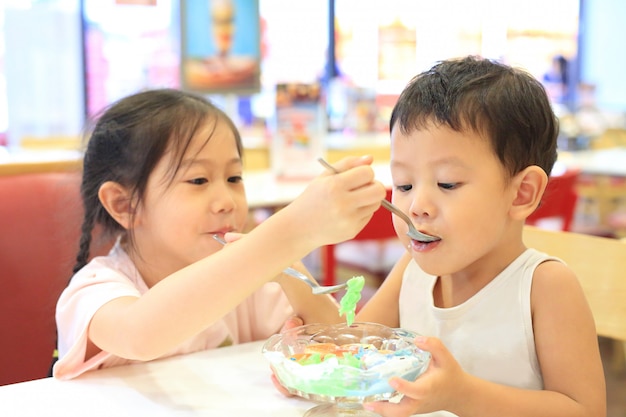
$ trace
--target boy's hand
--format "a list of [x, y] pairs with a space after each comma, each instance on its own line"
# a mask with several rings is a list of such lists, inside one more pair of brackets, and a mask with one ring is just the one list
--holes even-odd
[[431, 361], [426, 372], [421, 375], [413, 382], [397, 377], [392, 378], [389, 382], [391, 386], [404, 396], [399, 403], [383, 402], [374, 402], [363, 404], [365, 408], [386, 417], [402, 417], [438, 411], [453, 406], [456, 402], [463, 401], [463, 397], [458, 394], [460, 387], [465, 379], [466, 374], [451, 354], [438, 338], [430, 337], [416, 337], [415, 344], [420, 348], [431, 353]]

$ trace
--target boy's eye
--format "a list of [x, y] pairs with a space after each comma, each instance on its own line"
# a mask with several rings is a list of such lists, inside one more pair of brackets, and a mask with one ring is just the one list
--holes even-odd
[[243, 181], [243, 180], [242, 176], [232, 176], [228, 178], [228, 182], [233, 183], [239, 183]]
[[190, 184], [197, 185], [202, 185], [208, 182], [209, 181], [205, 178], [196, 178], [188, 181]]
[[438, 183], [438, 186], [443, 189], [447, 190], [451, 190], [457, 188], [459, 185], [459, 183]]

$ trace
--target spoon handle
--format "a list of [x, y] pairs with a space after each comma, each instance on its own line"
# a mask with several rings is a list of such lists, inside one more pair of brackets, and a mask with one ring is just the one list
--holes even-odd
[[[381, 199], [381, 205], [392, 213], [398, 216], [408, 224], [409, 230], [407, 234], [410, 238], [414, 240], [418, 240], [424, 242], [430, 242], [434, 241], [439, 240], [439, 238], [432, 236], [427, 235], [417, 230], [414, 226], [410, 218], [402, 211], [386, 199]], [[322, 158], [318, 158], [318, 161], [325, 167], [335, 173], [339, 173], [339, 171]]]
[[385, 208], [392, 213], [397, 215], [403, 219], [403, 220], [409, 224], [411, 223], [411, 222], [407, 215], [387, 200], [383, 199], [382, 201], [381, 199], [381, 205]]
[[[336, 292], [341, 290], [345, 288], [347, 284], [343, 283], [338, 285], [330, 286], [322, 286], [315, 281], [311, 280], [308, 276], [302, 273], [296, 269], [291, 267], [287, 267], [282, 272], [290, 276], [298, 279], [306, 283], [312, 288], [312, 292], [317, 295], [320, 294], [328, 294]], [[227, 243], [220, 235], [214, 234], [213, 238], [224, 246]]]

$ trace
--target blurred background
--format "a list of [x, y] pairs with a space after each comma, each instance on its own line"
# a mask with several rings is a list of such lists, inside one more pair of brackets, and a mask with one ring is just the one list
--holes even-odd
[[[414, 75], [441, 59], [470, 54], [498, 59], [512, 65], [523, 67], [544, 82], [564, 123], [567, 146], [580, 146], [580, 141], [609, 126], [623, 127], [626, 108], [626, 83], [622, 82], [626, 59], [620, 44], [626, 35], [626, 3], [619, 0], [439, 0], [218, 0], [232, 14], [221, 20], [207, 0], [4, 0], [0, 15], [0, 143], [13, 148], [33, 140], [49, 140], [48, 144], [71, 143], [80, 133], [86, 118], [120, 97], [150, 87], [186, 88], [208, 94], [238, 122], [246, 137], [271, 141], [271, 128], [276, 116], [277, 85], [295, 83], [320, 85], [320, 98], [325, 114], [324, 129], [349, 134], [386, 132], [390, 109], [403, 86]], [[576, 117], [579, 109], [593, 107], [594, 113]], [[232, 70], [228, 74], [217, 67], [226, 61]], [[227, 34], [220, 46], [216, 40], [220, 29]]]
[[[245, 151], [244, 165], [254, 225], [291, 200], [306, 184], [307, 176], [321, 169], [314, 158], [323, 155], [332, 162], [347, 154], [372, 154], [378, 164], [389, 160], [388, 119], [397, 97], [410, 78], [441, 60], [471, 54], [491, 58], [527, 70], [544, 84], [560, 122], [558, 169], [553, 172], [542, 206], [529, 221], [538, 226], [617, 238], [626, 238], [626, 55], [622, 46], [626, 35], [626, 1], [620, 0], [43, 0], [1, 0], [0, 5], [0, 176], [14, 182], [16, 177], [34, 172], [53, 173], [81, 168], [81, 133], [88, 119], [119, 98], [148, 88], [173, 87], [204, 94], [225, 110], [241, 130]], [[384, 224], [372, 224], [378, 235], [326, 248], [304, 260], [308, 267], [328, 284], [360, 274], [366, 275], [365, 300], [375, 291], [403, 249], [399, 246], [387, 213]], [[32, 234], [40, 236], [31, 221], [65, 209], [51, 209], [36, 192], [28, 199], [17, 200], [15, 188], [8, 187], [0, 207], [16, 206], [26, 225], [12, 236], [6, 232], [17, 220], [7, 215], [1, 232], [8, 243], [4, 262], [14, 261], [13, 248], [46, 273], [25, 275], [48, 278], [50, 267], [32, 252]], [[626, 373], [624, 343], [600, 338], [604, 358], [619, 357], [619, 366], [606, 368], [610, 417], [626, 417]], [[40, 207], [42, 214], [32, 215], [23, 209]], [[61, 271], [59, 283], [64, 287], [68, 273]], [[280, 181], [287, 176], [305, 181]], [[24, 291], [25, 299], [32, 303], [30, 292]], [[47, 368], [48, 350], [44, 349], [44, 361]], [[49, 254], [50, 248], [44, 244], [42, 253]]]

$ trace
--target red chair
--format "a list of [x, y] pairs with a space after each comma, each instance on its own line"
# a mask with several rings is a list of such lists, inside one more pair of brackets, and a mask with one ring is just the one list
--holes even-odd
[[[48, 172], [5, 176], [0, 176], [0, 286], [0, 339], [2, 343], [0, 358], [0, 385], [47, 377], [56, 341], [55, 309], [58, 297], [70, 279], [78, 246], [83, 212], [79, 194], [80, 174], [76, 172]], [[93, 253], [104, 253], [110, 245], [104, 244], [99, 247]]]
[[540, 205], [527, 219], [526, 224], [541, 227], [566, 231], [570, 231], [572, 226], [578, 199], [578, 195], [576, 191], [576, 185], [580, 174], [579, 170], [570, 169], [559, 175], [555, 175], [550, 177]]
[[[392, 221], [391, 213], [382, 207], [374, 213], [374, 214], [366, 226], [349, 242], [362, 241], [377, 241], [382, 242], [397, 238]], [[339, 263], [335, 253], [336, 245], [327, 245], [322, 248], [322, 257], [323, 285], [334, 285], [336, 282], [336, 269]], [[349, 264], [342, 261], [342, 265], [357, 269], [365, 270], [367, 269], [364, 265]], [[386, 197], [390, 202], [391, 199], [391, 189], [388, 189]], [[366, 271], [376, 275], [380, 275], [380, 271]]]

